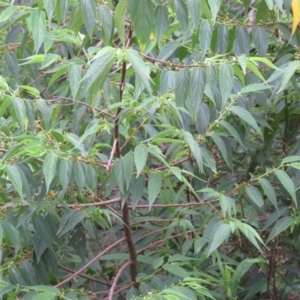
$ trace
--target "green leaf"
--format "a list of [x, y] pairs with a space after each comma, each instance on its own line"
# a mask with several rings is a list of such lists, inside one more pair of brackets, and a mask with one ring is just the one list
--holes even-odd
[[198, 0], [187, 0], [187, 5], [189, 14], [191, 17], [191, 26], [194, 31], [198, 26], [201, 15], [201, 2]]
[[222, 64], [220, 67], [220, 87], [222, 99], [223, 107], [224, 107], [231, 93], [233, 87], [234, 79], [234, 72], [232, 67], [230, 66], [232, 65]]
[[141, 200], [145, 186], [145, 176], [142, 174], [141, 174], [136, 178], [134, 178], [132, 179], [130, 188], [132, 200], [133, 209], [138, 205]]
[[36, 53], [38, 53], [39, 50], [44, 41], [46, 33], [46, 16], [44, 11], [33, 10], [31, 14], [32, 30], [32, 34], [34, 41], [34, 48]]
[[24, 286], [27, 288], [31, 290], [38, 291], [36, 292], [52, 293], [54, 295], [59, 295], [60, 293], [59, 289], [49, 286], [41, 285], [37, 285], [39, 286]]
[[288, 156], [284, 158], [283, 158], [282, 162], [283, 164], [285, 163], [289, 163], [297, 161], [300, 161], [300, 156]]
[[259, 70], [253, 63], [248, 60], [247, 63], [247, 68], [251, 70], [255, 75], [264, 82], [265, 82], [265, 80], [263, 76]]
[[118, 186], [122, 194], [124, 193], [124, 189], [126, 173], [124, 173], [123, 160], [121, 159], [117, 159], [115, 162], [113, 170], [114, 171], [114, 175], [116, 179]]
[[209, 4], [212, 15], [213, 21], [215, 24], [217, 14], [220, 8], [221, 2], [221, 0], [208, 0], [208, 4]]
[[[237, 55], [245, 54], [247, 56], [249, 55], [250, 49], [250, 41], [248, 32], [246, 28], [238, 26], [236, 29], [236, 36], [233, 47], [233, 52]], [[210, 0], [212, 1], [214, 0]]]
[[246, 149], [246, 148], [242, 140], [241, 139], [241, 138], [236, 129], [229, 123], [223, 120], [221, 120], [220, 123], [221, 125], [225, 127], [225, 128], [236, 140], [237, 141], [238, 141], [243, 148]]
[[281, 232], [285, 231], [288, 227], [290, 227], [295, 224], [295, 222], [294, 218], [290, 217], [291, 216], [288, 216], [281, 218], [275, 225], [272, 230], [266, 242], [267, 243], [273, 239], [274, 237], [278, 236]]
[[215, 173], [217, 173], [216, 167], [216, 163], [214, 158], [211, 152], [207, 149], [203, 147], [200, 147], [201, 153], [204, 159], [206, 165]]
[[264, 28], [260, 27], [253, 27], [252, 30], [253, 41], [256, 47], [259, 56], [263, 57], [266, 55], [268, 48], [268, 34], [266, 30]]
[[19, 170], [16, 166], [12, 165], [8, 166], [7, 165], [6, 170], [7, 174], [12, 184], [16, 189], [20, 197], [23, 199], [23, 186], [21, 176], [19, 172]]
[[180, 45], [177, 41], [171, 41], [163, 46], [160, 51], [158, 56], [157, 59], [161, 60], [165, 60], [169, 58]]
[[[142, 1], [128, 0], [128, 5], [130, 13], [134, 26], [136, 35], [141, 45], [145, 45], [149, 40], [150, 35], [152, 31], [154, 28], [154, 9], [152, 1]], [[133, 11], [132, 7], [135, 6]]]
[[110, 45], [112, 37], [113, 31], [113, 18], [111, 12], [111, 10], [105, 5], [100, 5], [99, 8], [99, 16], [100, 20], [102, 23], [102, 35], [104, 42], [104, 43], [106, 46]]
[[157, 197], [161, 189], [162, 183], [162, 178], [160, 174], [158, 173], [151, 173], [149, 177], [148, 190], [148, 194], [149, 200], [148, 198], [149, 204], [149, 209], [151, 209], [152, 204], [153, 204]]
[[15, 288], [15, 286], [13, 285], [9, 285], [3, 286], [1, 281], [0, 297], [4, 296], [5, 294], [10, 295], [11, 293]]
[[247, 85], [240, 90], [241, 95], [242, 94], [245, 94], [254, 92], [256, 93], [263, 90], [270, 89], [271, 87], [263, 83], [253, 83], [255, 84], [251, 84]]
[[74, 211], [70, 210], [70, 211], [65, 212], [61, 219], [61, 222], [59, 227], [57, 233], [58, 236], [62, 236], [68, 232], [74, 229], [76, 225], [82, 221], [86, 216], [87, 214], [82, 212]]
[[155, 9], [155, 22], [156, 34], [158, 41], [160, 41], [168, 27], [168, 8], [165, 6], [161, 5], [157, 5]]
[[278, 210], [277, 201], [277, 199], [275, 191], [273, 187], [269, 181], [265, 178], [261, 178], [259, 181], [261, 185], [264, 192], [268, 198], [270, 202], [274, 205], [277, 210]]
[[172, 274], [182, 278], [186, 278], [190, 277], [189, 273], [188, 273], [182, 268], [174, 264], [165, 264], [163, 267], [164, 270]]
[[94, 30], [96, 23], [96, 13], [95, 15], [96, 9], [94, 0], [81, 0], [83, 17], [85, 27], [90, 38], [91, 40], [92, 38], [93, 30]]
[[230, 225], [221, 221], [214, 226], [213, 232], [213, 236], [210, 239], [210, 241], [207, 250], [208, 251], [207, 256], [211, 256], [209, 255], [220, 246], [225, 240], [229, 238], [231, 231]]
[[240, 54], [242, 55], [237, 56], [237, 58], [239, 65], [240, 65], [244, 75], [246, 74], [247, 60], [248, 62], [247, 56], [244, 54]]
[[131, 49], [127, 49], [126, 52], [128, 60], [129, 60], [133, 67], [135, 71], [139, 76], [141, 80], [150, 95], [152, 92], [152, 91], [149, 80], [150, 80], [149, 71], [147, 67], [141, 57], [135, 50]]
[[124, 47], [125, 45], [125, 17], [127, 9], [127, 0], [120, 0], [117, 5], [115, 10], [115, 14], [114, 19], [117, 31], [118, 31], [118, 35]]
[[190, 86], [190, 73], [189, 69], [185, 68], [182, 68], [178, 73], [176, 79], [175, 91], [175, 95], [176, 105], [179, 106], [184, 106], [185, 103], [189, 92]]
[[14, 109], [21, 125], [22, 129], [24, 128], [24, 124], [26, 117], [26, 108], [24, 102], [24, 100], [18, 97], [13, 97], [12, 101], [13, 103]]
[[47, 193], [49, 190], [49, 188], [52, 181], [54, 177], [56, 171], [57, 157], [57, 156], [50, 154], [48, 154], [45, 159], [43, 165], [43, 173], [45, 177], [46, 187]]
[[262, 134], [255, 120], [251, 114], [245, 109], [243, 107], [237, 106], [232, 106], [231, 108], [230, 106], [230, 111], [237, 115], [240, 118], [254, 128], [257, 132], [258, 133], [262, 136]]
[[72, 176], [73, 168], [73, 164], [71, 160], [64, 159], [62, 160], [61, 161], [59, 167], [59, 178], [64, 192], [66, 192], [67, 188]]
[[174, 3], [174, 9], [178, 20], [180, 24], [183, 31], [184, 32], [186, 32], [188, 28], [188, 9], [186, 3], [182, 0], [175, 0]]
[[297, 207], [297, 203], [295, 191], [295, 187], [293, 182], [292, 180], [286, 172], [282, 170], [276, 170], [275, 173], [279, 180], [288, 192], [292, 198], [294, 202], [296, 207]]
[[137, 176], [135, 177], [139, 177], [139, 175], [143, 169], [145, 165], [147, 160], [148, 152], [146, 146], [142, 145], [138, 145], [135, 147], [134, 154], [134, 160], [137, 171]]
[[51, 20], [53, 16], [53, 14], [55, 10], [56, 0], [45, 0], [43, 1], [44, 3], [45, 9], [47, 14], [48, 22], [51, 23]]
[[76, 98], [77, 93], [79, 89], [80, 85], [82, 69], [83, 68], [79, 65], [69, 65], [68, 71], [68, 75], [70, 86], [69, 84], [71, 91], [73, 99], [74, 98]]
[[7, 21], [17, 10], [17, 7], [15, 6], [10, 6], [6, 8], [1, 12], [0, 17], [0, 23]]
[[55, 298], [56, 294], [50, 293], [41, 293], [37, 294], [34, 298], [34, 300], [53, 300]]
[[230, 165], [228, 158], [228, 155], [225, 143], [224, 142], [220, 136], [214, 132], [211, 132], [211, 136], [215, 144], [216, 144], [222, 155], [222, 156], [227, 164]]
[[80, 193], [81, 193], [83, 188], [86, 183], [86, 178], [84, 170], [84, 164], [80, 162], [74, 162], [74, 166], [73, 171], [75, 175], [75, 180], [77, 184]]
[[232, 211], [235, 215], [236, 213], [236, 205], [235, 200], [229, 197], [222, 194], [218, 196], [220, 197], [219, 198], [220, 204], [224, 217], [228, 216], [231, 217], [232, 215]]
[[200, 148], [194, 139], [191, 133], [187, 131], [184, 131], [183, 133], [183, 137], [190, 149], [196, 161], [200, 171], [203, 172], [203, 163], [202, 152]]
[[246, 189], [246, 192], [249, 197], [258, 207], [262, 207], [264, 203], [263, 199], [261, 194], [257, 188], [253, 186], [246, 186], [245, 191]]
[[193, 101], [198, 104], [202, 101], [204, 91], [206, 80], [206, 74], [204, 69], [202, 68], [194, 68], [192, 72], [190, 78], [190, 96]]
[[283, 76], [279, 90], [275, 93], [278, 94], [285, 89], [286, 89], [287, 85], [289, 82], [291, 78], [299, 67], [300, 67], [300, 61], [294, 61], [289, 63], [288, 68], [287, 67], [284, 73], [283, 71]]
[[224, 25], [219, 25], [218, 28], [218, 39], [217, 41], [218, 49], [220, 53], [226, 53], [227, 48], [228, 44], [228, 39], [229, 31], [228, 26]]
[[262, 251], [258, 243], [257, 244], [257, 240], [263, 243], [263, 242], [260, 236], [259, 235], [250, 225], [243, 223], [240, 222], [238, 227], [239, 227], [240, 230], [251, 243], [261, 252], [263, 252]]
[[115, 62], [116, 56], [116, 49], [109, 46], [106, 46], [99, 51], [94, 58], [94, 61], [81, 81], [88, 80], [88, 85], [92, 85], [97, 79], [100, 80], [99, 86], [101, 89], [105, 81], [113, 63]]
[[155, 270], [162, 266], [164, 263], [164, 259], [163, 257], [159, 257], [155, 259], [152, 263], [152, 265]]
[[128, 190], [130, 184], [133, 172], [134, 166], [134, 157], [133, 153], [127, 153], [123, 159], [123, 168], [124, 174], [128, 174], [129, 175], [125, 176], [126, 186]]
[[205, 20], [201, 22], [199, 33], [199, 42], [200, 48], [202, 52], [202, 57], [204, 57], [207, 51], [210, 47], [212, 35], [212, 29], [210, 23], [206, 20]]

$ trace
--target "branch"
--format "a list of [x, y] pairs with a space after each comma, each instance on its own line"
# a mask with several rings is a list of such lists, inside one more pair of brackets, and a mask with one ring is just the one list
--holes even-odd
[[[83, 278], [87, 279], [91, 281], [97, 282], [101, 284], [111, 286], [111, 284], [102, 280], [97, 279], [91, 276], [83, 274], [82, 275], [81, 273], [77, 275]], [[71, 273], [75, 273], [76, 271], [74, 270], [59, 264], [58, 263], [58, 267], [62, 269]]]
[[117, 285], [118, 280], [120, 277], [122, 273], [127, 267], [133, 263], [132, 261], [127, 261], [118, 271], [115, 278], [114, 278], [109, 294], [108, 300], [113, 300], [114, 291]]
[[106, 253], [112, 250], [114, 247], [123, 242], [127, 239], [123, 238], [122, 238], [108, 247], [97, 255], [91, 260], [81, 268], [78, 270], [73, 274], [61, 282], [54, 286], [54, 287], [58, 288], [75, 278], [77, 276], [95, 262], [102, 256]]
[[111, 163], [113, 159], [114, 155], [116, 151], [116, 148], [118, 140], [116, 139], [114, 139], [113, 148], [112, 148], [110, 157], [106, 167], [107, 172], [110, 168], [111, 164]]

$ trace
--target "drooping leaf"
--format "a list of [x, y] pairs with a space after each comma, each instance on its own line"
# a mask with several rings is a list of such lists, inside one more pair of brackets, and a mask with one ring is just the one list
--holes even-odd
[[44, 41], [46, 33], [46, 16], [44, 11], [33, 10], [31, 14], [32, 29], [34, 42], [34, 49], [37, 54]]
[[6, 171], [9, 178], [15, 188], [22, 199], [23, 199], [23, 186], [21, 176], [17, 167], [13, 165], [10, 165], [6, 167]]
[[52, 181], [56, 172], [57, 156], [56, 156], [52, 154], [48, 154], [45, 158], [43, 165], [43, 173], [45, 177], [46, 187], [48, 193], [49, 189], [49, 188]]
[[188, 272], [187, 272], [181, 267], [177, 265], [173, 264], [165, 264], [163, 267], [164, 270], [174, 275], [178, 276], [182, 278], [186, 278], [190, 277]]
[[0, 15], [0, 23], [7, 21], [17, 10], [17, 7], [13, 5], [11, 6], [9, 6], [2, 11]]
[[225, 127], [228, 132], [237, 140], [235, 141], [238, 141], [243, 148], [246, 149], [246, 148], [239, 134], [235, 128], [229, 123], [223, 120], [222, 121], [221, 119], [220, 124]]
[[147, 67], [141, 57], [136, 51], [132, 49], [127, 49], [126, 52], [128, 59], [132, 65], [135, 71], [139, 76], [141, 80], [150, 95], [152, 92], [152, 90], [150, 84], [150, 80], [149, 71]]
[[208, 0], [208, 5], [209, 3], [210, 8], [214, 23], [215, 23], [217, 14], [220, 8], [221, 2], [221, 0]]
[[266, 242], [267, 243], [282, 232], [295, 223], [295, 222], [294, 218], [290, 217], [291, 216], [287, 216], [282, 218], [281, 218], [275, 225], [270, 233], [270, 234]]
[[154, 28], [154, 9], [152, 1], [143, 1], [127, 0], [128, 4], [129, 11], [134, 25], [136, 35], [142, 48], [144, 48], [144, 46], [148, 41], [151, 33]]
[[88, 80], [88, 84], [91, 85], [98, 79], [102, 83], [98, 85], [101, 88], [103, 85], [111, 68], [111, 67], [115, 60], [116, 56], [116, 49], [109, 46], [105, 46], [107, 47], [102, 48], [96, 55], [92, 64], [81, 81]]
[[215, 225], [213, 232], [213, 236], [210, 239], [210, 241], [207, 250], [207, 256], [208, 256], [215, 250], [227, 239], [228, 239], [231, 232], [230, 225], [221, 221]]
[[176, 77], [175, 93], [175, 97], [176, 103], [178, 106], [183, 106], [185, 103], [189, 92], [190, 84], [190, 71], [186, 68], [182, 68], [178, 73]]
[[187, 30], [188, 26], [188, 9], [186, 4], [187, 3], [182, 0], [174, 0], [174, 6], [175, 12], [182, 29], [185, 32]]
[[286, 172], [282, 170], [276, 170], [275, 173], [279, 180], [288, 192], [292, 198], [296, 207], [297, 207], [297, 203], [295, 191], [295, 187], [293, 182], [292, 180]]
[[224, 142], [220, 136], [214, 132], [212, 132], [211, 135], [212, 138], [215, 144], [216, 144], [222, 155], [222, 156], [227, 164], [229, 165], [228, 155], [225, 143]]
[[222, 64], [220, 67], [220, 87], [222, 99], [223, 107], [224, 107], [231, 93], [233, 87], [234, 79], [234, 74], [233, 69], [231, 66], [231, 65], [226, 64]]
[[205, 20], [201, 22], [199, 33], [199, 42], [200, 48], [202, 52], [202, 56], [203, 58], [210, 47], [212, 35], [212, 29], [210, 23], [207, 21]]
[[201, 15], [201, 5], [200, 1], [196, 0], [187, 0], [187, 5], [189, 14], [191, 17], [191, 28], [195, 30], [198, 26]]
[[118, 30], [119, 37], [124, 47], [125, 45], [125, 17], [127, 9], [127, 0], [120, 0], [117, 5], [115, 10], [114, 21], [116, 26], [117, 32]]
[[245, 187], [246, 192], [249, 197], [258, 207], [262, 207], [264, 203], [262, 196], [258, 189], [256, 187], [249, 185], [250, 186], [246, 186], [246, 189]]
[[100, 20], [102, 23], [102, 34], [104, 42], [104, 43], [106, 46], [110, 45], [112, 37], [113, 29], [113, 18], [111, 12], [111, 10], [105, 5], [100, 5], [99, 8], [99, 16]]
[[147, 148], [143, 145], [138, 145], [135, 147], [134, 154], [134, 160], [137, 171], [137, 176], [136, 176], [137, 178], [143, 169], [146, 163], [148, 154]]
[[273, 187], [269, 181], [265, 178], [261, 178], [259, 181], [262, 187], [264, 192], [268, 198], [270, 202], [274, 205], [277, 210], [278, 210], [277, 199], [275, 191]]
[[255, 120], [251, 114], [245, 109], [243, 107], [237, 106], [232, 106], [231, 108], [230, 106], [230, 111], [231, 111], [244, 121], [250, 125], [252, 127], [262, 136], [262, 134]]
[[73, 170], [73, 164], [71, 160], [70, 160], [65, 159], [61, 161], [59, 167], [59, 178], [64, 191], [66, 191], [69, 183], [70, 182]]
[[152, 172], [149, 177], [148, 190], [148, 194], [149, 200], [148, 198], [149, 204], [149, 209], [151, 209], [152, 204], [153, 204], [157, 197], [161, 189], [162, 183], [162, 178], [160, 174], [155, 172]]
[[252, 30], [252, 34], [254, 43], [258, 52], [259, 56], [263, 57], [266, 55], [268, 47], [268, 34], [266, 30], [264, 28], [260, 27], [254, 27]]
[[155, 9], [155, 23], [156, 33], [158, 41], [160, 41], [168, 27], [168, 10], [166, 6], [161, 5], [157, 5]]
[[95, 2], [92, 0], [81, 0], [83, 17], [85, 27], [90, 38], [91, 40], [92, 38], [93, 30], [94, 30], [96, 23], [96, 16], [95, 12], [96, 12]]
[[73, 99], [74, 98], [76, 98], [77, 93], [79, 89], [80, 85], [82, 69], [83, 68], [79, 65], [70, 65], [68, 69], [68, 76], [70, 84], [70, 87]]

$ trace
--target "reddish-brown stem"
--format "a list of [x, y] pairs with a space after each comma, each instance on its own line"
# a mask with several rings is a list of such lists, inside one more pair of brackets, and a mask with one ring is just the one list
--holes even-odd
[[132, 261], [127, 261], [118, 271], [114, 279], [109, 293], [108, 300], [113, 300], [114, 292], [115, 289], [117, 285], [117, 283], [122, 273], [127, 267], [133, 263]]
[[[132, 283], [136, 281], [136, 277], [138, 273], [137, 266], [137, 256], [135, 246], [132, 235], [131, 231], [130, 218], [130, 211], [129, 206], [127, 200], [123, 206], [122, 213], [122, 217], [124, 224], [124, 232], [128, 247], [130, 259], [131, 260], [130, 267], [130, 271]], [[117, 158], [121, 158], [121, 149], [119, 131], [119, 115], [121, 111], [121, 107], [119, 107], [116, 114], [114, 125], [114, 134], [115, 154]], [[127, 67], [126, 61], [124, 61], [122, 67], [121, 81], [120, 82], [119, 89], [120, 103], [122, 100], [126, 77], [126, 65]], [[128, 36], [126, 43], [126, 48], [128, 48], [130, 44], [132, 35], [132, 28], [130, 28]]]
[[75, 272], [70, 276], [61, 282], [54, 286], [55, 287], [57, 288], [62, 286], [73, 279], [81, 273], [91, 265], [95, 262], [98, 261], [101, 256], [110, 251], [116, 246], [126, 240], [123, 238], [119, 240], [112, 244], [104, 250], [97, 255], [91, 260], [81, 268]]
[[[81, 273], [77, 275], [83, 278], [87, 279], [91, 281], [100, 283], [101, 284], [111, 286], [111, 284], [102, 280], [100, 280], [91, 276], [83, 274], [82, 275]], [[71, 269], [62, 265], [58, 264], [58, 267], [62, 269], [71, 273], [75, 273], [77, 271], [72, 269]]]

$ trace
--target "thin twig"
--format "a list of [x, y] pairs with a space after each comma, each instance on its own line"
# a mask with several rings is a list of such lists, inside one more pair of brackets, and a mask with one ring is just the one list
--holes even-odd
[[[103, 281], [105, 280], [100, 280], [88, 275], [82, 274], [81, 273], [77, 275], [83, 278], [87, 279], [91, 281], [100, 283], [101, 284], [108, 285], [106, 286], [111, 286], [111, 284], [107, 282]], [[62, 269], [71, 273], [75, 273], [77, 271], [72, 269], [71, 269], [62, 265], [58, 264], [58, 267]]]
[[114, 139], [114, 141], [110, 156], [109, 160], [107, 164], [106, 168], [107, 172], [110, 168], [114, 155], [116, 151], [116, 148], [118, 141], [117, 139]]
[[127, 267], [133, 263], [132, 261], [127, 261], [118, 271], [115, 278], [114, 278], [109, 294], [108, 300], [113, 300], [114, 291], [117, 285], [117, 283], [122, 273]]
[[61, 282], [55, 285], [56, 288], [63, 286], [66, 283], [70, 281], [80, 274], [81, 273], [100, 258], [102, 256], [106, 253], [112, 250], [113, 248], [126, 240], [127, 239], [123, 238], [119, 240], [112, 244], [104, 250], [97, 255], [91, 260], [81, 268], [74, 273], [70, 276]]

